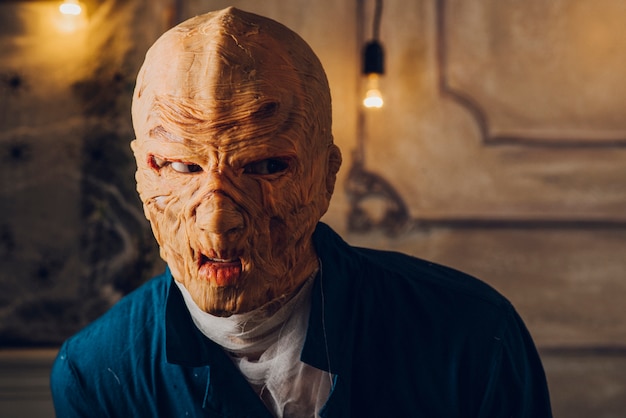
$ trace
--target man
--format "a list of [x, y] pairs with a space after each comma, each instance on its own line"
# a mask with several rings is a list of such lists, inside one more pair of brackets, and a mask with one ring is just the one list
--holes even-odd
[[319, 220], [327, 209], [342, 158], [331, 135], [331, 103], [326, 77], [318, 59], [302, 39], [277, 22], [232, 8], [192, 18], [164, 34], [148, 52], [135, 89], [132, 113], [137, 138], [132, 144], [138, 167], [136, 176], [140, 198], [169, 269], [120, 301], [109, 312], [63, 344], [52, 371], [52, 390], [59, 417], [314, 417], [551, 417], [545, 376], [531, 337], [510, 303], [484, 283], [456, 271], [401, 254], [352, 248]]

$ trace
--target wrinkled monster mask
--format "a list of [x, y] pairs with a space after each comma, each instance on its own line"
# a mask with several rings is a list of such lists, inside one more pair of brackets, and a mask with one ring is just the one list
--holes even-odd
[[139, 73], [133, 99], [132, 112], [136, 140], [131, 143], [137, 162], [137, 188], [163, 257], [176, 280], [185, 286], [199, 307], [209, 313], [222, 316], [247, 312], [292, 294], [317, 268], [317, 258], [311, 240], [316, 223], [327, 210], [342, 157], [332, 138], [330, 94], [325, 74], [317, 57], [299, 36], [275, 21], [231, 8], [193, 18], [166, 32], [150, 49]]

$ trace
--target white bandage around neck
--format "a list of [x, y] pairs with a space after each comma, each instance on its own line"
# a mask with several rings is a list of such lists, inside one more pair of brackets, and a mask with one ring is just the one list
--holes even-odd
[[238, 314], [227, 317], [217, 317], [204, 312], [197, 306], [184, 286], [176, 282], [183, 296], [186, 305], [197, 328], [208, 338], [223, 347], [263, 401], [276, 417], [315, 417], [328, 398], [332, 384], [332, 376], [328, 373], [308, 365], [299, 359], [306, 335], [310, 309], [311, 291], [314, 280], [314, 275], [306, 281], [298, 292], [273, 314], [268, 314], [265, 306], [244, 314]]

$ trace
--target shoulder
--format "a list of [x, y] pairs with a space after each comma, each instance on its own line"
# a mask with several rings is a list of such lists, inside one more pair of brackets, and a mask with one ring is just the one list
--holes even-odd
[[470, 306], [480, 306], [485, 309], [510, 310], [512, 306], [505, 297], [484, 281], [456, 269], [398, 252], [378, 250], [351, 246], [340, 238], [333, 230], [321, 223], [316, 232], [317, 246], [326, 272], [333, 276], [333, 280], [345, 282], [350, 288], [365, 297], [371, 296], [376, 299], [387, 297], [393, 297], [395, 301], [394, 306], [400, 305], [404, 302], [416, 307], [416, 301], [421, 301], [429, 307], [435, 309], [462, 307], [463, 303]]
[[[414, 347], [420, 346], [420, 350], [437, 350], [444, 346], [474, 346], [480, 351], [489, 347], [490, 352], [497, 350], [514, 334], [525, 332], [521, 319], [508, 299], [484, 281], [458, 270], [405, 254], [350, 246], [326, 226], [323, 237], [325, 245], [319, 245], [323, 271], [326, 300], [332, 301], [334, 309], [344, 313], [342, 318], [349, 318], [365, 339], [372, 333], [378, 333], [378, 339]], [[422, 341], [439, 342], [423, 346]]]
[[62, 365], [83, 373], [107, 363], [116, 364], [123, 360], [122, 354], [131, 352], [140, 346], [145, 347], [146, 342], [154, 341], [159, 328], [163, 328], [163, 316], [171, 277], [168, 272], [150, 280], [123, 298], [99, 318], [65, 341], [57, 358], [55, 367], [57, 371]]
[[162, 317], [169, 288], [171, 277], [167, 272], [159, 276], [155, 277], [124, 297], [99, 318], [72, 337], [68, 341], [74, 344], [82, 344], [98, 342], [100, 340], [107, 340], [111, 343], [111, 337], [115, 336], [114, 340], [118, 341], [124, 336], [135, 335], [158, 318]]
[[[50, 379], [51, 389], [57, 415], [70, 417], [79, 416], [110, 416], [109, 410], [124, 411], [115, 416], [133, 416], [125, 408], [133, 404], [123, 400], [136, 395], [142, 391], [143, 374], [150, 374], [162, 356], [164, 332], [163, 317], [171, 276], [167, 273], [152, 279], [122, 299], [101, 317], [64, 342], [52, 367]], [[132, 391], [129, 391], [127, 382], [134, 382]]]
[[[484, 281], [458, 270], [401, 253], [354, 247], [346, 243], [329, 228], [324, 226], [316, 231], [316, 248], [322, 261], [324, 298], [328, 311], [327, 330], [339, 328], [350, 345], [352, 364], [367, 364], [366, 368], [354, 367], [354, 391], [361, 391], [365, 400], [384, 398], [400, 400], [393, 405], [406, 411], [429, 407], [438, 416], [453, 416], [460, 411], [479, 411], [481, 404], [504, 402], [506, 407], [519, 401], [518, 393], [545, 393], [545, 380], [534, 344], [521, 319], [507, 299]], [[374, 389], [360, 382], [377, 381], [393, 375], [395, 381]], [[374, 401], [362, 403], [370, 412], [381, 405]], [[488, 413], [484, 416], [510, 416], [509, 411], [501, 414]]]
[[[363, 286], [373, 288], [379, 291], [389, 290], [395, 293], [399, 290], [426, 295], [433, 301], [448, 302], [457, 302], [465, 301], [470, 304], [476, 304], [495, 309], [510, 309], [511, 305], [505, 297], [486, 282], [471, 275], [453, 268], [401, 253], [358, 248], [353, 248], [354, 255], [361, 259], [360, 264], [367, 266], [368, 273], [363, 275]], [[377, 276], [386, 280], [376, 280]]]

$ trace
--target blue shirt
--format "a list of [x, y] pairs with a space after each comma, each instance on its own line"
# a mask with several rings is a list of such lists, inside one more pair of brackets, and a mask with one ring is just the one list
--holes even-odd
[[[385, 416], [438, 417], [551, 417], [549, 396], [544, 372], [534, 344], [521, 319], [508, 301], [485, 283], [455, 270], [402, 254], [351, 247], [327, 226], [320, 223], [313, 237], [321, 267], [313, 287], [309, 323], [301, 360], [313, 366], [330, 372], [336, 377], [329, 399], [320, 412], [321, 417], [381, 417]], [[57, 417], [271, 417], [270, 413], [221, 347], [209, 340], [195, 326], [169, 270], [125, 297], [104, 315], [64, 343], [54, 364], [50, 378]]]

